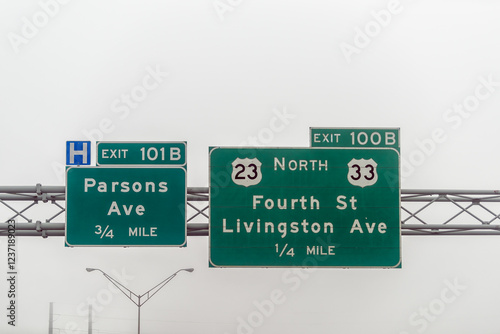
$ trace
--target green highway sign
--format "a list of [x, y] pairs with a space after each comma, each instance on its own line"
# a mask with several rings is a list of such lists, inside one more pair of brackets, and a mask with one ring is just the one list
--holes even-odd
[[138, 167], [134, 168], [118, 167], [73, 167], [67, 169], [66, 182], [66, 245], [71, 246], [186, 246], [186, 169], [179, 167]]
[[400, 150], [399, 137], [399, 128], [310, 128], [310, 139], [311, 147], [339, 147], [349, 148], [353, 147], [372, 148], [392, 148]]
[[175, 166], [186, 166], [186, 142], [97, 142], [96, 150], [97, 152], [97, 165], [152, 165]]
[[401, 261], [400, 222], [399, 151], [392, 148], [225, 148], [217, 147], [210, 150], [210, 223], [209, 230], [210, 252], [210, 266], [223, 267], [399, 267]]

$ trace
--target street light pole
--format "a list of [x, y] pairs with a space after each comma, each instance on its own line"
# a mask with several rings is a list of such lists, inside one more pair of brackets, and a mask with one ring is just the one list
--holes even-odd
[[[135, 304], [138, 308], [138, 334], [140, 334], [140, 314], [141, 306], [143, 305], [153, 296], [169, 282], [181, 271], [193, 272], [195, 268], [190, 268], [180, 269], [171, 275], [143, 294], [139, 295], [133, 292], [118, 281], [101, 270], [96, 268], [86, 268], [86, 272], [99, 271], [110, 281]], [[145, 300], [141, 298], [146, 297]]]

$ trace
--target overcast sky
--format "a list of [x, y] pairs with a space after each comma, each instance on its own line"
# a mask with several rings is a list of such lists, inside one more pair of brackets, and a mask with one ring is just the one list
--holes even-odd
[[[67, 140], [140, 141], [187, 141], [188, 186], [208, 186], [208, 146], [248, 146], [309, 147], [309, 127], [365, 127], [400, 128], [401, 150], [401, 185], [403, 189], [500, 189], [498, 135], [500, 96], [500, 42], [499, 3], [495, 1], [293, 1], [196, 0], [192, 1], [0, 1], [0, 56], [1, 163], [0, 185], [64, 185], [65, 144]], [[54, 302], [54, 333], [85, 333], [88, 301], [95, 303], [94, 333], [135, 333], [138, 309], [123, 295], [109, 288], [109, 283], [100, 273], [86, 273], [85, 267], [101, 268], [137, 293], [143, 293], [180, 268], [195, 267], [194, 273], [181, 273], [142, 307], [142, 333], [358, 333], [499, 333], [498, 313], [500, 288], [499, 237], [484, 236], [440, 237], [402, 237], [403, 269], [208, 269], [208, 237], [189, 237], [187, 248], [64, 248], [64, 238], [18, 237], [18, 326], [10, 327], [2, 308], [0, 333], [47, 333], [50, 302]], [[40, 205], [30, 215], [36, 220], [46, 220], [54, 210], [48, 205]], [[0, 240], [0, 265], [6, 276], [7, 244], [6, 239]], [[0, 305], [7, 305], [7, 280], [0, 280]], [[259, 312], [271, 299], [274, 307]], [[1, 208], [3, 221], [9, 212]]]

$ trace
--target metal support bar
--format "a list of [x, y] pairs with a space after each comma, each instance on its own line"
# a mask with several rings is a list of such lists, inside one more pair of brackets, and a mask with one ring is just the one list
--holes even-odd
[[36, 186], [0, 186], [0, 193], [37, 193], [37, 191], [41, 193], [65, 193], [65, 186], [46, 186], [38, 185], [40, 186], [34, 185]]
[[472, 230], [500, 230], [500, 225], [485, 225], [463, 224], [446, 225], [440, 224], [402, 224], [402, 229], [407, 230], [422, 230], [426, 229], [431, 230], [449, 229]]
[[471, 236], [500, 236], [500, 231], [477, 231], [479, 230], [465, 231], [460, 230], [458, 231], [429, 231], [403, 230], [401, 235], [408, 236], [433, 236], [431, 235], [438, 236], [466, 236], [464, 235]]
[[[16, 223], [15, 228], [16, 226], [16, 232], [22, 231], [25, 230], [37, 230], [37, 226], [39, 226], [40, 230], [52, 230], [50, 231], [64, 230], [65, 228], [65, 223], [42, 223], [36, 222], [38, 223]], [[6, 223], [0, 223], [0, 231], [6, 230], [8, 228], [8, 224]]]
[[430, 195], [443, 194], [454, 195], [460, 195], [464, 194], [471, 195], [493, 195], [500, 196], [500, 190], [454, 190], [450, 189], [442, 190], [444, 189], [434, 190], [412, 189], [401, 189], [401, 194], [407, 194]]
[[[61, 230], [43, 230], [40, 232], [35, 231], [37, 230], [24, 230], [16, 231], [16, 237], [24, 236], [28, 236], [49, 237], [64, 237], [65, 235], [65, 230], [63, 229]], [[0, 237], [4, 235], [8, 235], [6, 230], [1, 230], [0, 228]]]

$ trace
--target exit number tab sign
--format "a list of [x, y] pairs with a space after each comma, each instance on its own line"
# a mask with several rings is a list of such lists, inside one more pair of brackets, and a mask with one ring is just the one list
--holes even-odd
[[186, 142], [97, 142], [97, 165], [126, 165], [130, 166], [137, 165], [179, 166], [186, 166]]
[[330, 147], [349, 148], [353, 147], [376, 148], [393, 148], [400, 151], [399, 136], [399, 128], [310, 128], [310, 137], [311, 147]]

